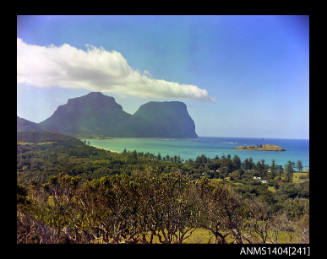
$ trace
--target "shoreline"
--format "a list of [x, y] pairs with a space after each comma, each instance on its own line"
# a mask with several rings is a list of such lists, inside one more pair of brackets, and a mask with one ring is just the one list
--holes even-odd
[[97, 149], [111, 152], [120, 154], [121, 153], [123, 152], [114, 151], [114, 150], [105, 149], [101, 147], [96, 146], [87, 144], [85, 144], [85, 145], [96, 148]]
[[[125, 140], [120, 138], [113, 138], [112, 140], [106, 139], [101, 140], [99, 139], [84, 139], [85, 141], [89, 140], [90, 144], [86, 144], [98, 149], [112, 152], [118, 154], [123, 153], [124, 147], [128, 152], [132, 152], [135, 150], [139, 153], [151, 153], [155, 155], [161, 154], [161, 156], [167, 154], [171, 156], [177, 155], [179, 153], [180, 157], [185, 161], [189, 159], [195, 160], [199, 156], [203, 154], [212, 160], [217, 154], [219, 157], [223, 155], [238, 155], [242, 161], [251, 157], [256, 162], [264, 159], [270, 165], [273, 158], [279, 165], [285, 165], [289, 159], [296, 163], [297, 159], [302, 161], [304, 169], [310, 169], [309, 161], [304, 157], [294, 157], [291, 153], [285, 157], [282, 153], [289, 153], [287, 152], [245, 152], [248, 151], [254, 151], [252, 150], [237, 150], [234, 148], [238, 145], [224, 145], [224, 147], [221, 151], [218, 143], [217, 148], [205, 150], [202, 150], [202, 143], [198, 144], [193, 148], [194, 144], [188, 145], [187, 142], [193, 143], [192, 140], [187, 141], [186, 145], [187, 153], [181, 151], [186, 150], [174, 144], [166, 144], [159, 139], [152, 139], [154, 140], [134, 138], [129, 142], [129, 138]], [[288, 150], [286, 146], [281, 143], [284, 148]], [[213, 143], [213, 145], [217, 145], [219, 139], [217, 143]], [[183, 141], [179, 144], [183, 146]], [[112, 141], [112, 146], [108, 143]], [[205, 144], [203, 147], [205, 149]], [[174, 141], [170, 142], [174, 143]], [[155, 146], [152, 145], [159, 145]]]
[[261, 145], [255, 144], [257, 145], [250, 145], [238, 146], [234, 149], [239, 150], [256, 151], [272, 151], [277, 152], [286, 151], [285, 149], [277, 145], [271, 144], [259, 144]]

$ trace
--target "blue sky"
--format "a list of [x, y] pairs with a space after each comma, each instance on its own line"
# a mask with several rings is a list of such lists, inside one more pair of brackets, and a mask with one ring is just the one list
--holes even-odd
[[[46, 59], [59, 59], [51, 53], [68, 53], [72, 57], [85, 57], [85, 64], [89, 64], [96, 54], [78, 56], [81, 50], [87, 52], [90, 45], [106, 50], [98, 55], [115, 59], [114, 68], [119, 70], [115, 76], [115, 80], [104, 81], [99, 90], [105, 89], [104, 94], [113, 96], [126, 112], [134, 113], [140, 105], [149, 101], [180, 100], [187, 104], [189, 112], [195, 123], [198, 136], [289, 138], [309, 138], [309, 16], [187, 16], [18, 16], [17, 35], [26, 48], [24, 54], [26, 67], [24, 71], [24, 80], [17, 80], [17, 115], [38, 123], [49, 117], [58, 106], [66, 103], [67, 99], [87, 94], [98, 81], [83, 76], [89, 82], [77, 82], [82, 76], [72, 72], [69, 77], [56, 85], [49, 78], [54, 74], [62, 73], [55, 68], [47, 69], [44, 64], [48, 64]], [[131, 71], [128, 75], [136, 74], [136, 79], [130, 80], [123, 86], [122, 71]], [[101, 71], [95, 71], [95, 67], [83, 68], [86, 72], [110, 74], [99, 64]], [[117, 86], [111, 88], [108, 83], [116, 80], [118, 73], [120, 82]], [[75, 65], [68, 58], [62, 57], [59, 62], [68, 62], [70, 67]], [[69, 48], [56, 52], [63, 44], [68, 44]], [[143, 82], [145, 75], [146, 88], [135, 83]], [[33, 46], [44, 46], [48, 52], [42, 52], [44, 48], [33, 48]], [[39, 58], [42, 53], [49, 53], [43, 59]], [[107, 54], [113, 50], [117, 54]], [[160, 80], [165, 80], [164, 86]], [[39, 73], [44, 73], [38, 78]]]

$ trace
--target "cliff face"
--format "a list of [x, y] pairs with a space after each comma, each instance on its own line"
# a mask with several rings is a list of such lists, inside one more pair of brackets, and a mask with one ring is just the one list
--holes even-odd
[[196, 138], [195, 126], [194, 122], [188, 113], [185, 103], [173, 101], [174, 102], [150, 102], [141, 106], [134, 115], [129, 118], [121, 127], [124, 136], [129, 137], [156, 137], [179, 138]]
[[106, 96], [101, 93], [90, 93], [88, 95], [68, 100], [67, 104], [59, 106], [52, 116], [39, 124], [42, 129], [53, 132], [57, 132], [72, 135], [99, 135], [117, 137], [157, 137], [180, 138], [192, 138], [197, 137], [193, 120], [189, 115], [185, 104], [181, 102], [150, 102], [142, 105], [133, 116], [123, 111], [122, 107], [116, 103], [113, 97]]

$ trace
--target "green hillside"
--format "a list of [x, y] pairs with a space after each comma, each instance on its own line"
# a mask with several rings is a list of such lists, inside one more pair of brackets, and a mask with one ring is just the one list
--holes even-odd
[[[134, 152], [115, 153], [91, 147], [72, 137], [50, 132], [18, 132], [17, 140], [17, 243], [88, 243], [131, 243], [146, 244], [197, 243], [236, 244], [259, 243], [308, 243], [309, 189], [309, 182], [307, 178], [300, 181], [287, 180], [286, 174], [276, 166], [274, 170], [267, 165], [259, 165], [249, 161], [243, 162], [236, 156], [208, 158], [203, 155], [183, 162], [177, 155], [173, 157]], [[265, 183], [252, 177], [259, 174]]]
[[35, 131], [37, 132], [42, 131], [41, 127], [38, 124], [27, 120], [19, 117], [17, 115], [17, 132], [24, 132], [22, 131], [35, 132]]

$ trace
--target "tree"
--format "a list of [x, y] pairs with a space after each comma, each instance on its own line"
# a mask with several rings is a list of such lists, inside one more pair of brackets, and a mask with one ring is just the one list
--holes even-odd
[[215, 237], [215, 243], [220, 244], [224, 244], [228, 242], [226, 238], [230, 236], [234, 238], [233, 242], [240, 244], [244, 243], [244, 234], [243, 232], [245, 228], [246, 213], [245, 204], [239, 196], [230, 188], [221, 184], [213, 186], [209, 185], [207, 180], [202, 180], [197, 184], [199, 199], [199, 203], [201, 206], [201, 221], [200, 225], [204, 228], [208, 229]]
[[286, 181], [291, 182], [292, 180], [294, 170], [293, 167], [294, 163], [290, 161], [288, 161], [288, 162], [285, 166], [285, 175]]
[[251, 243], [267, 243], [270, 231], [271, 231], [271, 217], [269, 209], [265, 206], [255, 200], [250, 200], [247, 207], [249, 210], [250, 214], [250, 218], [247, 224], [247, 232], [248, 232], [250, 236], [246, 237], [248, 242]]
[[258, 161], [256, 164], [256, 169], [258, 172], [259, 176], [262, 176], [264, 168], [261, 162], [262, 161]]
[[297, 162], [297, 167], [299, 172], [302, 172], [303, 168], [302, 163], [299, 159]]
[[266, 169], [265, 160], [263, 159], [261, 160], [262, 174], [261, 172], [262, 177], [266, 177], [267, 176]]
[[158, 237], [160, 243], [166, 244], [177, 243], [181, 243], [190, 236], [197, 226], [199, 211], [194, 201], [191, 182], [189, 177], [178, 172], [160, 176], [157, 180], [155, 191], [152, 196], [155, 202], [153, 204], [153, 223], [154, 227], [151, 232]]
[[265, 160], [263, 159], [261, 159], [262, 168], [265, 169]]
[[239, 157], [240, 156], [234, 155], [232, 162], [233, 171], [234, 170], [236, 170], [241, 168], [241, 161]]
[[274, 215], [271, 220], [272, 223], [270, 233], [268, 236], [270, 242], [274, 244], [276, 244], [280, 242], [280, 236], [281, 232], [286, 230], [289, 222], [288, 221], [286, 214], [277, 214], [279, 215]]
[[[208, 180], [204, 178], [197, 182], [196, 184], [198, 196], [198, 202], [201, 206], [201, 213], [200, 226], [210, 231], [215, 237], [215, 244], [223, 244], [227, 243], [226, 237], [230, 235], [230, 233], [223, 233], [226, 229], [225, 224], [225, 218], [223, 212], [220, 207], [220, 193], [212, 186], [208, 185]], [[220, 186], [215, 188], [222, 187]]]
[[276, 160], [272, 159], [272, 164], [270, 168], [271, 172], [271, 177], [273, 180], [276, 175], [276, 166], [275, 161]]
[[135, 150], [132, 152], [133, 158], [137, 159], [138, 155], [137, 151]]
[[245, 170], [246, 170], [250, 169], [249, 160], [247, 159], [246, 158], [242, 164], [242, 168]]
[[284, 170], [282, 165], [278, 165], [276, 171], [277, 171], [277, 175], [281, 178], [284, 172]]
[[249, 169], [251, 170], [255, 168], [255, 165], [251, 156], [249, 159]]

